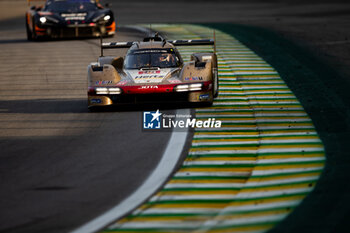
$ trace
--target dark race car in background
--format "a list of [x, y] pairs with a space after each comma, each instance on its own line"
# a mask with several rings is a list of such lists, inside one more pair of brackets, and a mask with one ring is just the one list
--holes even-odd
[[[110, 36], [114, 35], [116, 26], [113, 13], [110, 9], [103, 7], [97, 0], [47, 0], [44, 6], [32, 6], [26, 13], [26, 27], [28, 40], [34, 40], [40, 38], [66, 38], [87, 37]], [[28, 3], [33, 2], [39, 0], [28, 0]]]

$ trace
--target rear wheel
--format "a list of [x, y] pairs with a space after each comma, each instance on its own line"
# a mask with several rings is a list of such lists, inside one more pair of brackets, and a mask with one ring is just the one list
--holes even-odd
[[214, 71], [214, 85], [213, 90], [214, 88], [213, 96], [214, 98], [218, 97], [219, 92], [218, 77], [218, 71], [216, 71], [218, 70]]

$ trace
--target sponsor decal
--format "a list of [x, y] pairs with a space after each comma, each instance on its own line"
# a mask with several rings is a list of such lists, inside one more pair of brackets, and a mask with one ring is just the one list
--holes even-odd
[[160, 72], [160, 70], [156, 70], [158, 71], [139, 71], [138, 74], [159, 74]]
[[181, 83], [181, 81], [177, 79], [169, 79], [169, 81], [168, 79], [169, 83]]
[[204, 94], [199, 96], [199, 100], [206, 100], [210, 98], [210, 95], [208, 94]]
[[203, 77], [199, 76], [197, 77], [185, 77], [185, 80], [188, 81], [194, 81], [203, 80]]
[[164, 77], [163, 75], [139, 75], [134, 78], [134, 81], [137, 83], [156, 83], [161, 82]]
[[101, 104], [102, 102], [102, 100], [100, 99], [91, 99], [91, 103], [94, 104]]
[[124, 81], [120, 81], [117, 85], [122, 86], [127, 84], [129, 82], [126, 80], [122, 80]]
[[153, 86], [142, 86], [138, 88], [140, 89], [156, 89], [159, 87], [155, 85], [151, 85]]
[[103, 81], [99, 80], [101, 81], [97, 81], [96, 80], [95, 85], [106, 85], [111, 84], [114, 82], [110, 80], [101, 80]]
[[157, 79], [165, 77], [162, 75], [139, 75], [134, 77], [136, 78], [134, 79], [152, 79], [154, 78]]
[[158, 111], [151, 111], [143, 112], [143, 129], [146, 130], [152, 130], [150, 129], [157, 130], [185, 130], [189, 128], [221, 128], [222, 122], [214, 118], [198, 119], [194, 118], [192, 115], [170, 114], [164, 114]]
[[87, 13], [64, 13], [60, 15], [67, 21], [72, 20], [85, 20], [85, 15], [86, 17]]

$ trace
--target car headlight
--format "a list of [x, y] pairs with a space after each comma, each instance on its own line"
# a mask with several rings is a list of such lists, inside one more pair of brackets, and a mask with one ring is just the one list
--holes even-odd
[[121, 94], [121, 89], [119, 88], [108, 88], [109, 94]]
[[105, 15], [100, 15], [92, 19], [92, 22], [96, 22], [101, 21], [99, 22], [108, 21], [111, 19], [111, 15], [107, 15], [109, 14]]
[[105, 15], [103, 19], [105, 20], [103, 21], [108, 21], [112, 18], [111, 17], [110, 15]]
[[202, 90], [203, 84], [201, 83], [196, 83], [192, 84], [186, 84], [178, 85], [173, 89], [177, 92], [194, 91], [198, 91]]
[[47, 21], [46, 17], [41, 17], [40, 16], [39, 21], [44, 24], [44, 23], [48, 22]]
[[122, 90], [121, 89], [116, 87], [112, 88], [102, 87], [97, 87], [96, 89], [95, 87], [96, 94], [106, 95], [109, 94], [121, 94]]

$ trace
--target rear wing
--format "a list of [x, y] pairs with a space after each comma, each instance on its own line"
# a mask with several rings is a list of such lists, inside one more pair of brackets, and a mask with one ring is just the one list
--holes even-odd
[[[27, 0], [28, 6], [29, 6], [31, 2], [45, 2], [48, 0]], [[96, 3], [99, 3], [99, 0], [95, 0]]]
[[[215, 45], [215, 43], [213, 39], [198, 39], [196, 40], [177, 40], [167, 41], [167, 42], [172, 44], [175, 46], [186, 46], [211, 45]], [[102, 49], [107, 49], [126, 48], [130, 48], [134, 43], [138, 43], [136, 42], [110, 42], [106, 43], [102, 43], [101, 46]]]
[[216, 42], [212, 39], [198, 39], [194, 40], [176, 40], [166, 41], [176, 46], [192, 46], [209, 45], [214, 45], [215, 43]]
[[[213, 45], [214, 49], [214, 53], [216, 53], [216, 40], [215, 29], [213, 32], [213, 38], [215, 39], [204, 39], [184, 40], [173, 40], [167, 41], [160, 36], [159, 36], [157, 32], [153, 37], [148, 37], [144, 38], [143, 42], [154, 41], [163, 42], [164, 44], [167, 42], [172, 44], [175, 46], [194, 46], [209, 45]], [[128, 48], [130, 48], [133, 44], [138, 42], [111, 42], [103, 43], [103, 40], [101, 35], [100, 39], [101, 57], [103, 56], [103, 50], [106, 49]]]
[[137, 42], [109, 42], [107, 43], [102, 43], [101, 45], [101, 49], [108, 49], [125, 48], [129, 48], [135, 43]]

